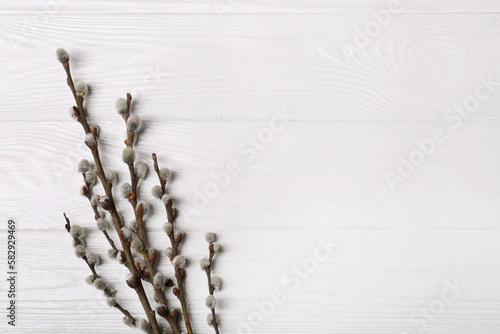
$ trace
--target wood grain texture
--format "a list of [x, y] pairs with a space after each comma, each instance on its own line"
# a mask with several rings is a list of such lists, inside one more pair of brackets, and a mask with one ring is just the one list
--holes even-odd
[[[54, 58], [55, 48], [64, 47], [70, 51], [75, 78], [89, 82], [88, 114], [101, 128], [100, 144], [105, 165], [119, 174], [119, 185], [127, 180], [127, 171], [120, 159], [125, 129], [113, 107], [114, 100], [130, 91], [134, 96], [134, 108], [146, 125], [137, 144], [138, 160], [149, 162], [152, 151], [175, 173], [170, 190], [178, 201], [180, 229], [188, 233], [183, 249], [189, 260], [187, 284], [196, 333], [213, 333], [205, 322], [206, 279], [198, 266], [198, 259], [206, 254], [205, 231], [215, 231], [223, 248], [213, 271], [225, 282], [219, 296], [222, 333], [332, 334], [495, 333], [500, 332], [500, 242], [500, 122], [499, 5], [493, 1], [400, 1], [401, 10], [387, 17], [388, 23], [360, 48], [358, 32], [373, 28], [374, 14], [388, 9], [388, 1], [217, 1], [207, 0], [175, 2], [125, 0], [118, 5], [110, 1], [74, 1], [46, 10], [47, 1], [0, 2], [0, 134], [0, 215], [18, 222], [18, 328], [12, 329], [0, 321], [1, 333], [137, 333], [122, 324], [120, 314], [107, 306], [101, 293], [83, 282], [88, 273], [83, 262], [74, 257], [70, 239], [64, 229], [63, 212], [87, 230], [89, 248], [102, 255], [108, 251], [102, 235], [97, 232], [86, 200], [77, 194], [82, 181], [75, 168], [81, 158], [90, 158], [79, 124], [71, 120], [67, 111], [72, 102], [61, 67]], [[124, 269], [106, 258], [99, 271], [118, 289], [118, 299], [137, 317], [144, 318], [132, 291], [124, 286]], [[153, 245], [162, 251], [167, 246], [161, 206], [149, 195], [156, 178], [150, 177], [142, 185], [141, 195], [153, 205], [154, 216], [147, 220]], [[0, 279], [0, 306], [6, 305], [6, 280]], [[127, 222], [133, 218], [127, 204], [120, 201], [119, 209]], [[6, 249], [5, 224], [0, 227], [0, 249]], [[164, 260], [160, 264], [167, 275], [172, 275], [171, 265]], [[282, 303], [269, 303], [279, 293]], [[5, 269], [7, 259], [1, 255], [0, 266]]]

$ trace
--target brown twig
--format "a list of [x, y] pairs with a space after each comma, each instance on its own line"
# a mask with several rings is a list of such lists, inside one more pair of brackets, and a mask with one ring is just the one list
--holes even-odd
[[[205, 268], [205, 272], [207, 276], [209, 292], [209, 294], [213, 296], [215, 289], [215, 288], [212, 284], [212, 279], [211, 270], [213, 263], [213, 257], [214, 257], [216, 253], [213, 248], [213, 247], [209, 246], [209, 265]], [[215, 307], [214, 307], [210, 309], [212, 314], [213, 320], [213, 327], [216, 334], [220, 334], [220, 332], [218, 326], [217, 316], [215, 311]]]
[[[156, 274], [156, 269], [154, 265], [154, 261], [150, 258], [147, 236], [144, 224], [144, 216], [141, 208], [137, 207], [138, 199], [138, 184], [139, 178], [135, 172], [134, 162], [132, 162], [127, 164], [129, 168], [130, 178], [131, 179], [132, 195], [128, 198], [135, 215], [137, 224], [137, 236], [141, 241], [144, 248], [139, 251], [144, 258], [150, 278], [148, 281], [153, 286], [155, 293], [155, 297], [159, 303], [163, 304], [166, 310], [160, 316], [164, 317], [168, 322], [175, 334], [180, 334], [180, 329], [177, 322], [172, 315], [169, 309], [167, 300], [163, 288], [155, 285], [152, 280]], [[127, 109], [123, 116], [123, 118], [126, 124], [130, 115], [131, 109], [131, 102], [132, 98], [131, 94], [127, 93]], [[133, 148], [133, 140], [136, 133], [128, 129], [127, 130], [128, 137], [124, 144], [128, 147]]]
[[[175, 274], [178, 290], [179, 290], [177, 296], [181, 304], [182, 309], [187, 332], [193, 334], [189, 313], [184, 285], [185, 271], [181, 268], [177, 266], [174, 266]], [[179, 255], [179, 246], [182, 239], [182, 234], [176, 238], [175, 233], [174, 222], [177, 215], [177, 211], [173, 206], [173, 200], [169, 199], [165, 205], [168, 222], [172, 224], [172, 231], [168, 235], [172, 248], [172, 259]], [[152, 155], [154, 169], [159, 179], [160, 185], [162, 190], [160, 198], [166, 194], [166, 181], [160, 175], [160, 171], [157, 160], [157, 156], [154, 152]]]
[[[95, 269], [95, 265], [90, 263], [89, 263], [88, 259], [86, 255], [85, 254], [82, 258], [86, 263], [90, 269], [94, 280], [100, 277]], [[129, 311], [125, 309], [117, 302], [116, 303], [113, 307], [117, 308], [122, 314], [131, 319], [135, 322], [136, 320], [129, 312]], [[64, 212], [63, 214], [66, 221], [66, 225], [65, 225], [67, 232], [71, 234], [70, 232], [71, 230], [71, 223], [69, 219]], [[75, 243], [75, 245], [80, 245], [81, 241], [77, 238], [73, 236], [72, 236]]]
[[[92, 189], [92, 185], [88, 182], [87, 181], [84, 173], [82, 173], [83, 178], [85, 183], [85, 188], [86, 186], [87, 190], [84, 194], [84, 196], [88, 199], [94, 213], [96, 222], [100, 217], [99, 212], [96, 205], [93, 204], [91, 200], [93, 194]], [[112, 248], [112, 249], [116, 251], [116, 253], [119, 253], [119, 249], [116, 246], [114, 242], [109, 235], [109, 234], [106, 230], [102, 230], [103, 233], [108, 242]]]
[[[87, 145], [91, 150], [96, 167], [96, 174], [100, 179], [106, 194], [109, 198], [107, 208], [112, 217], [114, 226], [118, 234], [120, 233], [122, 226], [122, 222], [121, 218], [117, 212], [113, 197], [112, 188], [112, 184], [106, 178], [103, 166], [99, 154], [97, 145]], [[86, 134], [92, 133], [87, 121], [83, 106], [84, 97], [78, 94], [77, 94], [73, 80], [72, 80], [69, 62], [64, 62], [63, 66], [67, 75], [67, 83], [73, 94], [77, 107], [76, 113], [78, 113], [77, 120], [82, 126]], [[139, 281], [137, 288], [135, 290], [152, 328], [151, 333], [154, 334], [160, 334], [161, 331], [156, 318], [155, 313], [150, 304], [141, 282]], [[126, 259], [128, 269], [135, 276], [140, 277], [137, 269], [135, 268], [132, 253], [130, 248], [130, 244], [126, 244], [121, 237], [120, 240]], [[93, 133], [94, 139], [97, 133]]]

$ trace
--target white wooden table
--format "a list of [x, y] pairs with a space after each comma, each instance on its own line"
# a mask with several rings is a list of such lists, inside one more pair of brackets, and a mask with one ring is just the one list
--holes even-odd
[[[277, 0], [119, 1], [23, 0], [0, 3], [0, 189], [2, 225], [0, 241], [2, 333], [138, 333], [124, 326], [118, 311], [107, 306], [101, 293], [83, 282], [88, 270], [73, 254], [71, 241], [64, 228], [63, 211], [88, 231], [89, 248], [104, 255], [108, 248], [95, 227], [86, 199], [77, 194], [82, 181], [75, 168], [80, 158], [90, 158], [80, 126], [67, 115], [73, 101], [62, 69], [53, 52], [60, 46], [70, 51], [74, 77], [89, 83], [88, 116], [101, 126], [104, 163], [126, 180], [128, 170], [120, 161], [124, 127], [112, 104], [128, 91], [134, 96], [135, 110], [147, 124], [137, 146], [138, 159], [149, 162], [150, 152], [157, 152], [161, 164], [176, 172], [170, 189], [178, 200], [180, 229], [188, 234], [182, 249], [190, 261], [187, 284], [196, 333], [214, 333], [205, 323], [206, 279], [197, 262], [206, 252], [205, 231], [215, 231], [223, 248], [213, 271], [224, 280], [218, 306], [223, 334], [248, 333], [386, 334], [393, 333], [476, 334], [500, 333], [500, 3], [490, 0], [399, 1]], [[17, 223], [17, 327], [7, 326], [7, 219]], [[117, 297], [138, 318], [144, 318], [133, 291], [123, 284], [125, 270], [107, 258], [99, 269], [119, 290]], [[154, 201], [149, 190], [156, 181], [152, 176], [145, 181], [142, 193], [159, 213], [149, 221], [151, 242], [162, 251], [167, 245], [160, 204]], [[121, 213], [130, 221], [129, 207], [122, 202]], [[171, 275], [171, 266], [163, 260], [164, 271]], [[234, 174], [223, 178], [229, 165]]]

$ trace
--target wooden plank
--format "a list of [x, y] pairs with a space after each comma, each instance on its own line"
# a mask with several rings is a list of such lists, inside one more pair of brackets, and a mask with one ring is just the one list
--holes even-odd
[[[360, 31], [370, 31], [372, 19], [368, 15], [314, 14], [255, 14], [230, 16], [174, 14], [170, 16], [121, 14], [110, 17], [106, 14], [94, 15], [90, 18], [61, 12], [37, 27], [30, 23], [37, 16], [23, 15], [0, 15], [0, 26], [4, 32], [0, 45], [4, 51], [0, 59], [5, 64], [0, 71], [0, 86], [4, 102], [0, 106], [0, 120], [56, 120], [64, 118], [71, 99], [61, 67], [54, 58], [54, 50], [59, 47], [66, 47], [72, 54], [75, 79], [90, 83], [89, 109], [113, 114], [113, 102], [128, 91], [133, 93], [140, 108], [171, 119], [249, 118], [254, 119], [274, 117], [275, 109], [286, 108], [291, 118], [311, 119], [441, 119], [455, 108], [471, 108], [470, 119], [498, 119], [500, 68], [500, 52], [491, 46], [497, 38], [499, 14], [408, 14], [391, 17], [391, 22], [367, 42], [361, 43]], [[26, 106], [26, 98], [36, 101], [52, 101]]]
[[[268, 231], [256, 231], [244, 233], [240, 231], [219, 233], [219, 240], [224, 248], [214, 269], [223, 279], [225, 284], [219, 294], [222, 330], [232, 333], [245, 332], [247, 326], [256, 333], [300, 333], [307, 331], [314, 333], [380, 333], [384, 331], [413, 332], [422, 328], [424, 316], [413, 317], [417, 322], [410, 322], [412, 315], [421, 309], [428, 310], [433, 317], [426, 322], [429, 331], [443, 333], [450, 332], [465, 333], [477, 330], [487, 333], [499, 328], [500, 322], [496, 316], [500, 291], [496, 282], [500, 273], [498, 231], [402, 231], [388, 230], [371, 232], [326, 230], [296, 232], [292, 230]], [[20, 308], [19, 329], [23, 334], [36, 329], [40, 333], [48, 333], [56, 328], [63, 329], [66, 334], [72, 326], [76, 326], [76, 332], [129, 332], [121, 323], [121, 318], [117, 311], [106, 306], [101, 293], [83, 282], [87, 269], [82, 261], [73, 256], [69, 237], [62, 228], [49, 231], [34, 228], [19, 230], [20, 245], [19, 302]], [[192, 232], [183, 248], [190, 262], [188, 269], [188, 283], [190, 302], [197, 332], [210, 333], [203, 319], [208, 310], [202, 305], [206, 293], [203, 274], [198, 268], [197, 260], [204, 254], [205, 244], [202, 233]], [[118, 299], [138, 317], [143, 317], [132, 292], [120, 279], [124, 269], [117, 270], [118, 264], [104, 257], [99, 270], [118, 289]], [[101, 254], [106, 252], [101, 235], [89, 231], [89, 248]], [[275, 303], [273, 311], [260, 311], [257, 305], [268, 305], [274, 291], [281, 291], [283, 303]], [[442, 300], [442, 292], [451, 299], [442, 311], [432, 311]], [[161, 234], [152, 234], [152, 243], [165, 246], [165, 237]], [[164, 262], [160, 264], [167, 275], [171, 274], [170, 264]], [[334, 244], [331, 254], [322, 246], [325, 242]], [[450, 285], [457, 287], [455, 293], [450, 289]]]
[[63, 12], [92, 13], [129, 13], [140, 14], [163, 13], [215, 13], [221, 15], [236, 13], [258, 13], [262, 14], [273, 13], [364, 13], [368, 14], [375, 10], [379, 11], [391, 8], [399, 8], [403, 12], [467, 12], [498, 12], [500, 7], [496, 1], [491, 0], [465, 1], [442, 0], [438, 2], [427, 0], [418, 1], [404, 0], [353, 0], [349, 1], [337, 0], [313, 0], [306, 2], [299, 0], [243, 0], [209, 0], [173, 1], [165, 2], [158, 0], [139, 1], [135, 0], [129, 0], [121, 1], [119, 5], [112, 1], [76, 1], [58, 0], [48, 1], [23, 0], [14, 2], [5, 2], [0, 4], [0, 10], [4, 13], [36, 13], [41, 16], [47, 14]]
[[[218, 230], [317, 229], [360, 230], [397, 229], [498, 229], [500, 198], [497, 190], [500, 186], [500, 169], [498, 120], [468, 120], [455, 130], [441, 121], [288, 121], [201, 121], [149, 122], [144, 114], [147, 127], [137, 147], [137, 159], [150, 163], [150, 153], [157, 152], [161, 164], [169, 166], [176, 174], [170, 190], [179, 200], [180, 219], [189, 230], [197, 231], [206, 224]], [[78, 196], [81, 178], [76, 172], [76, 165], [81, 158], [91, 158], [88, 150], [81, 141], [83, 133], [78, 123], [69, 120], [64, 122], [4, 122], [0, 127], [4, 136], [0, 172], [0, 179], [8, 194], [9, 205], [1, 209], [7, 217], [11, 213], [20, 215], [19, 219], [46, 228], [60, 225], [63, 211], [92, 220], [86, 199]], [[119, 185], [128, 179], [127, 170], [121, 160], [123, 124], [117, 114], [115, 122], [100, 122], [102, 134], [101, 146], [104, 163], [119, 174]], [[159, 201], [153, 200], [149, 189], [158, 182], [154, 176], [146, 179], [141, 193], [158, 209], [162, 210]], [[34, 204], [39, 205], [44, 215], [36, 218], [27, 209]], [[437, 128], [444, 131], [437, 142], [433, 136]], [[128, 203], [122, 203], [121, 209], [128, 210]]]

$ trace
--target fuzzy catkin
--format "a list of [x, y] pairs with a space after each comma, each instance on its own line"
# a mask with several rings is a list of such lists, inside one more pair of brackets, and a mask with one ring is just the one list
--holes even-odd
[[84, 159], [83, 159], [79, 161], [78, 166], [78, 172], [83, 174], [84, 173], [88, 172], [90, 168], [90, 164], [88, 160]]
[[94, 253], [87, 253], [87, 260], [89, 264], [93, 264], [96, 265], [100, 264], [100, 259], [98, 255]]
[[63, 48], [58, 48], [56, 51], [56, 56], [59, 62], [63, 64], [68, 63], [69, 61], [69, 55], [67, 51]]
[[132, 327], [136, 324], [134, 324], [134, 320], [132, 318], [125, 316], [123, 319], [124, 324], [130, 327]]
[[130, 132], [134, 132], [138, 130], [139, 129], [141, 124], [141, 120], [139, 116], [135, 114], [129, 117], [127, 121], [127, 128]]
[[152, 187], [151, 192], [153, 196], [157, 198], [161, 198], [163, 191], [161, 187], [162, 186], [156, 185]]
[[108, 297], [106, 301], [108, 305], [108, 306], [113, 307], [116, 305], [117, 305], [117, 301], [115, 297]]
[[101, 290], [105, 289], [107, 284], [106, 284], [105, 280], [101, 278], [98, 278], [94, 280], [94, 284], [93, 282], [95, 288]]
[[124, 183], [121, 187], [121, 191], [122, 197], [127, 198], [129, 198], [132, 192], [132, 186], [128, 183]]
[[121, 115], [122, 115], [127, 111], [128, 107], [127, 101], [124, 97], [117, 99], [115, 103], [115, 108], [117, 112]]
[[214, 252], [216, 253], [220, 250], [220, 246], [219, 244], [214, 242], [214, 243], [211, 244], [211, 246]]
[[77, 96], [84, 96], [86, 95], [88, 91], [88, 87], [86, 83], [82, 82], [77, 82], [75, 86], [75, 89]]
[[144, 246], [142, 242], [139, 238], [134, 238], [131, 243], [131, 247], [135, 250], [139, 252], [144, 249]]
[[148, 321], [144, 319], [142, 319], [137, 322], [137, 327], [146, 332], [149, 332], [149, 328], [150, 326]]
[[77, 245], [75, 248], [75, 254], [78, 258], [82, 258], [86, 254], [86, 250], [84, 246], [82, 245]]
[[93, 134], [91, 133], [87, 133], [85, 137], [85, 142], [91, 147], [95, 147], [97, 144], [97, 142]]
[[94, 172], [90, 171], [89, 171], [85, 173], [85, 182], [89, 184], [91, 186], [95, 184], [96, 182], [96, 174]]
[[100, 196], [98, 194], [94, 194], [94, 196], [93, 194], [90, 200], [91, 205], [96, 206], [100, 205], [99, 204], [99, 200]]
[[85, 278], [85, 282], [90, 285], [93, 285], [93, 283], [95, 279], [94, 275], [90, 275]]
[[200, 259], [200, 267], [203, 271], [204, 270], [209, 267], [210, 267], [211, 263], [210, 264], [210, 259], [207, 257], [202, 257], [204, 258]]
[[215, 289], [220, 290], [220, 288], [222, 284], [222, 280], [217, 276], [211, 276], [211, 284]]
[[96, 222], [97, 228], [102, 231], [105, 231], [107, 227], [107, 221], [103, 218], [98, 218]]
[[184, 268], [187, 262], [185, 257], [181, 255], [177, 255], [173, 260], [173, 262], [172, 262], [175, 267]]
[[206, 299], [205, 304], [208, 308], [212, 309], [215, 308], [217, 302], [216, 298], [212, 295], [209, 295]]
[[205, 238], [208, 243], [213, 243], [215, 240], [215, 234], [212, 232], [208, 232], [205, 234]]
[[78, 238], [82, 236], [83, 234], [83, 228], [79, 225], [72, 225], [70, 231], [71, 236], [75, 238]]
[[159, 175], [161, 179], [167, 182], [168, 182], [170, 178], [171, 172], [168, 168], [164, 167], [159, 170]]
[[145, 178], [147, 174], [148, 168], [146, 164], [144, 162], [140, 161], [135, 164], [134, 169], [135, 174], [141, 179], [145, 179]]
[[173, 254], [173, 249], [171, 247], [167, 247], [165, 250], [165, 254], [168, 258], [172, 258]]
[[166, 278], [162, 273], [158, 272], [154, 277], [153, 282], [155, 286], [159, 288], [163, 288], [164, 287], [166, 282]]
[[123, 150], [122, 155], [122, 159], [124, 163], [129, 164], [133, 164], [135, 160], [135, 150], [131, 147], [127, 147]]
[[[207, 323], [209, 326], [213, 326], [214, 324], [214, 318], [212, 313], [209, 313], [206, 318], [207, 322]], [[219, 319], [217, 315], [216, 316], [215, 320], [218, 324], [219, 323]]]
[[118, 251], [112, 248], [108, 250], [108, 257], [110, 257], [112, 259], [116, 259], [117, 257]]
[[165, 233], [170, 234], [172, 232], [173, 228], [173, 227], [172, 223], [168, 222], [167, 222], [163, 224], [163, 228], [165, 232]]
[[124, 238], [128, 240], [132, 237], [132, 231], [127, 227], [123, 227], [121, 230], [123, 233]]

